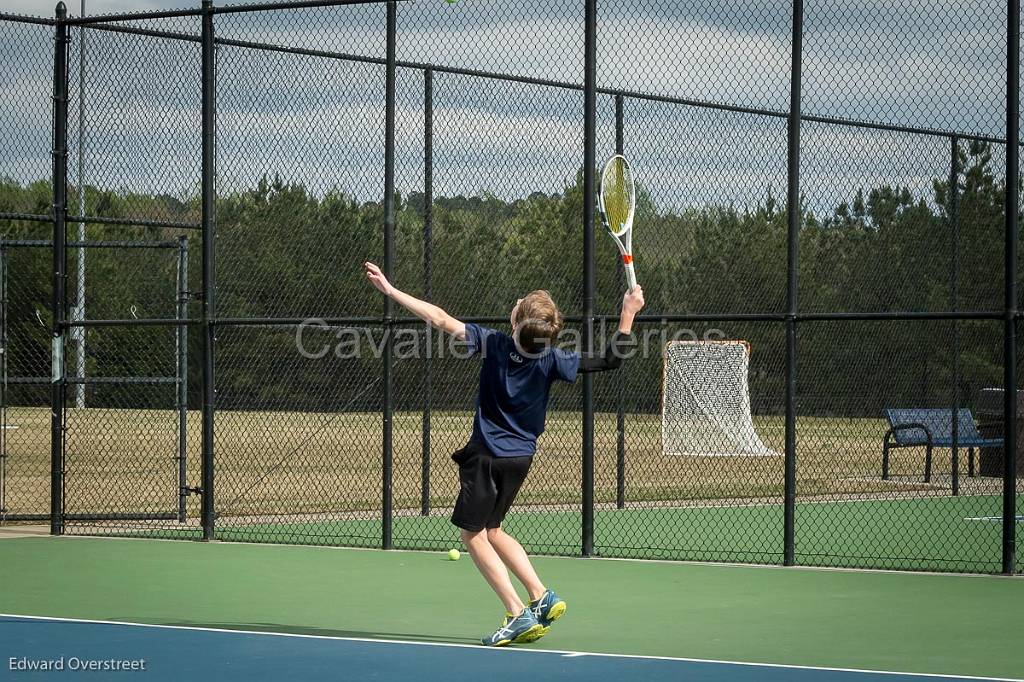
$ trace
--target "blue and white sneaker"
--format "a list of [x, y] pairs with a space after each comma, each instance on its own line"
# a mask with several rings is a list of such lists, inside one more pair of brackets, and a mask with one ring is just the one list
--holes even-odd
[[537, 620], [530, 608], [526, 608], [518, 615], [507, 613], [504, 621], [501, 627], [489, 636], [482, 638], [482, 643], [486, 646], [502, 647], [512, 643], [521, 643], [534, 641], [539, 637], [543, 627]]
[[540, 598], [534, 601], [529, 603], [529, 610], [532, 611], [537, 620], [544, 629], [540, 636], [546, 633], [552, 623], [560, 618], [565, 612], [567, 603], [552, 590], [548, 589], [544, 593]]

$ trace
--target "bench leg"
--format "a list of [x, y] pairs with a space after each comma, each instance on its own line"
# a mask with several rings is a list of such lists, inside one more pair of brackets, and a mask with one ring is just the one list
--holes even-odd
[[886, 441], [883, 446], [882, 467], [882, 480], [888, 480], [889, 476], [889, 443]]
[[969, 477], [973, 478], [975, 476], [974, 459], [974, 448], [970, 446], [969, 451], [969, 470], [968, 468]]
[[932, 465], [932, 449], [929, 445], [926, 449], [926, 460], [924, 482], [929, 483], [931, 479]]
[[952, 493], [954, 497], [959, 495], [959, 447], [954, 447], [951, 452], [952, 478]]

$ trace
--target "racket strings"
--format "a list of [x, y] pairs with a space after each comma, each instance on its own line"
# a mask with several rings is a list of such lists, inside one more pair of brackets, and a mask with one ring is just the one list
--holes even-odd
[[606, 166], [602, 174], [601, 191], [601, 202], [608, 224], [608, 228], [616, 235], [622, 234], [628, 227], [633, 210], [633, 202], [634, 192], [632, 175], [628, 165], [622, 157], [614, 157]]

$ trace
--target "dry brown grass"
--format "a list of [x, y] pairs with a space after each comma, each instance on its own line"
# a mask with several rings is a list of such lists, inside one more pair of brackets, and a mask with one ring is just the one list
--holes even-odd
[[[216, 424], [217, 508], [221, 515], [252, 516], [366, 511], [369, 516], [381, 507], [382, 419], [377, 413], [239, 412], [218, 412]], [[128, 512], [173, 512], [177, 507], [177, 420], [173, 411], [69, 408], [67, 417], [66, 475], [67, 513]], [[879, 479], [881, 443], [885, 428], [881, 419], [798, 418], [798, 485], [800, 496], [861, 497], [948, 494], [949, 450], [938, 450], [935, 485], [922, 484], [923, 451], [897, 450], [893, 466], [897, 481], [884, 482]], [[783, 487], [782, 457], [680, 457], [661, 454], [659, 415], [626, 416], [626, 500], [652, 503], [703, 500], [760, 500], [781, 498]], [[46, 513], [49, 499], [49, 411], [44, 408], [7, 408], [7, 423], [18, 428], [5, 431], [7, 458], [4, 505], [11, 513]], [[581, 496], [581, 415], [553, 411], [528, 482], [519, 501], [524, 504], [578, 504]], [[432, 414], [431, 506], [451, 506], [457, 487], [457, 471], [447, 456], [465, 442], [471, 425], [471, 414], [449, 412]], [[421, 414], [395, 414], [393, 495], [395, 509], [419, 508], [421, 484]], [[595, 496], [598, 503], [614, 501], [616, 493], [616, 422], [614, 414], [598, 414], [595, 426]], [[200, 486], [200, 413], [189, 412], [187, 433], [188, 485]], [[782, 417], [757, 418], [757, 430], [768, 447], [783, 451]], [[189, 516], [198, 515], [198, 496], [188, 498]], [[999, 481], [985, 480], [997, 492]]]

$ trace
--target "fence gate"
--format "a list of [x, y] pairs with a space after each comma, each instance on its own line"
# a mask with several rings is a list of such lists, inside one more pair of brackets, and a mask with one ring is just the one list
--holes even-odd
[[[187, 336], [184, 328], [173, 323], [187, 314], [187, 240], [166, 241], [109, 240], [67, 243], [69, 331], [64, 336], [63, 374], [66, 386], [62, 434], [63, 484], [62, 516], [67, 533], [86, 533], [156, 521], [181, 523], [187, 520]], [[51, 241], [26, 239], [3, 241], [3, 425], [0, 489], [4, 494], [5, 520], [48, 520], [51, 434], [49, 397], [50, 375], [49, 320]]]
[[45, 521], [50, 519], [49, 380], [50, 367], [49, 346], [50, 251], [46, 249], [14, 247], [10, 241], [3, 239], [0, 243], [0, 370], [3, 374], [0, 386], [0, 518], [4, 522]]

